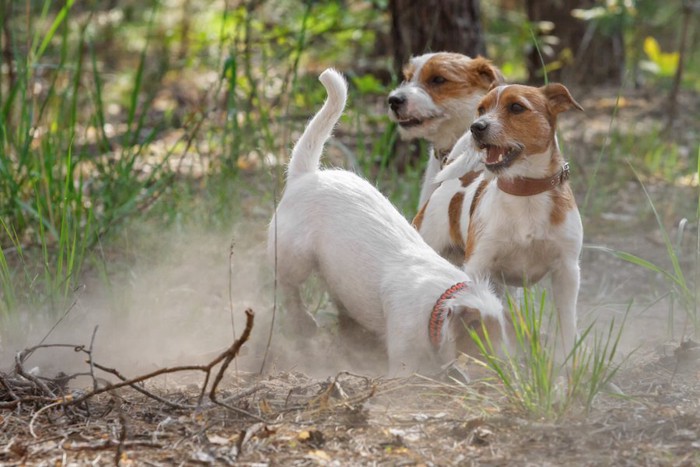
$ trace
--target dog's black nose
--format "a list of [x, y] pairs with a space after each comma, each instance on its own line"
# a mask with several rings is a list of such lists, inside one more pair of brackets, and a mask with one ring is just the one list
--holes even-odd
[[488, 122], [487, 122], [483, 120], [479, 119], [475, 121], [474, 121], [470, 128], [471, 131], [473, 135], [477, 137], [483, 135], [488, 128]]
[[393, 94], [395, 95], [390, 95], [388, 99], [388, 103], [391, 108], [393, 111], [397, 111], [398, 108], [406, 102], [406, 97], [402, 94]]

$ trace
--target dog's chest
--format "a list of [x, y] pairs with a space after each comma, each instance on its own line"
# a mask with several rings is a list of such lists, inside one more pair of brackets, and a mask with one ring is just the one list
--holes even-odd
[[500, 206], [492, 210], [485, 223], [481, 239], [477, 244], [477, 254], [484, 254], [491, 274], [502, 277], [508, 283], [514, 285], [522, 285], [524, 277], [531, 283], [539, 281], [549, 270], [552, 263], [559, 259], [561, 252], [558, 240], [558, 229], [550, 223], [551, 202], [547, 197], [540, 199], [518, 199], [513, 202], [496, 203]]
[[518, 245], [511, 243], [501, 243], [491, 251], [490, 268], [490, 274], [497, 277], [501, 277], [508, 285], [522, 286], [525, 279], [530, 283], [536, 283], [549, 271], [551, 264], [559, 258], [559, 251], [552, 247], [551, 243], [544, 240], [534, 240], [526, 244]]

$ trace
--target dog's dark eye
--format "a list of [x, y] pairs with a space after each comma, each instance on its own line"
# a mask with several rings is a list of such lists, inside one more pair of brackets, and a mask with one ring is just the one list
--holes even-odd
[[483, 106], [479, 106], [481, 107], [478, 107], [477, 111], [479, 116], [483, 115], [485, 111], [485, 108]]
[[445, 83], [447, 80], [443, 77], [438, 75], [438, 76], [433, 77], [431, 81], [432, 84], [437, 84], [437, 85]]
[[515, 114], [519, 114], [525, 111], [526, 107], [518, 103], [512, 103], [509, 108], [511, 113]]

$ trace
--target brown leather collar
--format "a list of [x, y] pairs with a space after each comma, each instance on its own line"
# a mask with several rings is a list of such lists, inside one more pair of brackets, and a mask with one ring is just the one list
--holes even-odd
[[538, 179], [520, 177], [509, 180], [498, 178], [497, 185], [500, 190], [511, 195], [518, 196], [533, 196], [551, 190], [560, 185], [569, 179], [570, 170], [568, 162], [565, 162], [560, 171], [549, 177]]

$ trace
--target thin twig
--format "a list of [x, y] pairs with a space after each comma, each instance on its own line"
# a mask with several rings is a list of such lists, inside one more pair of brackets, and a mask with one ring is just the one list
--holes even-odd
[[225, 359], [216, 376], [209, 394], [211, 401], [216, 404], [242, 414], [255, 419], [266, 424], [267, 421], [251, 413], [220, 401], [216, 398], [216, 390], [223, 377], [224, 373], [231, 361], [238, 353], [241, 347], [248, 339], [252, 330], [254, 319], [254, 312], [250, 309], [245, 309], [246, 319], [246, 327], [240, 337], [222, 356], [225, 355]]
[[42, 407], [35, 412], [32, 417], [29, 424], [29, 431], [33, 438], [39, 438], [34, 431], [33, 424], [40, 414], [54, 407], [63, 405], [64, 400], [60, 400]]
[[[2, 385], [6, 390], [8, 394], [13, 400], [12, 402], [18, 402], [20, 398], [15, 394], [12, 388], [5, 378], [1, 373], [0, 376], [0, 385]], [[3, 406], [1, 405], [0, 405], [1, 408]]]
[[[148, 397], [166, 405], [171, 408], [178, 409], [183, 409], [187, 410], [196, 408], [196, 405], [189, 404], [189, 405], [175, 403], [150, 392], [141, 386], [135, 384], [130, 387]], [[126, 377], [121, 374], [118, 370], [101, 365], [97, 363], [93, 363], [95, 367], [103, 371], [111, 374], [123, 381], [129, 381]]]
[[185, 366], [171, 367], [161, 368], [150, 373], [121, 382], [103, 387], [85, 394], [82, 396], [66, 403], [70, 405], [77, 405], [97, 395], [127, 386], [132, 386], [136, 384], [161, 375], [177, 372], [188, 371], [207, 371], [207, 365], [187, 365]]
[[48, 397], [55, 397], [55, 395], [45, 383], [38, 378], [25, 371], [22, 364], [24, 361], [23, 352], [17, 352], [15, 359], [15, 370], [17, 374], [21, 376], [30, 381], [40, 388], [44, 395]]
[[[72, 303], [66, 310], [62, 316], [58, 319], [41, 340], [38, 345], [42, 345], [49, 336], [55, 329], [67, 316], [73, 309], [76, 305], [79, 297], [77, 295]], [[80, 285], [73, 290], [74, 294], [77, 292], [85, 286]]]
[[[111, 449], [118, 446], [118, 442], [111, 439], [107, 439], [92, 443], [90, 442], [85, 442], [67, 441], [61, 445], [62, 449], [73, 451], [91, 451]], [[144, 447], [157, 448], [163, 448], [163, 444], [146, 441], [136, 440], [128, 441], [123, 443], [124, 448]]]
[[95, 369], [94, 361], [92, 357], [93, 353], [93, 348], [96, 335], [99, 326], [95, 326], [92, 335], [89, 348], [87, 352], [89, 357], [88, 361], [90, 368], [90, 374], [92, 378], [93, 384], [93, 390], [98, 389], [98, 384], [94, 374], [94, 367]]
[[115, 454], [114, 462], [115, 466], [121, 465], [121, 460], [125, 447], [127, 436], [127, 420], [125, 415], [123, 411], [118, 408], [118, 403], [116, 403], [116, 397], [115, 400], [115, 404], [117, 407], [119, 413], [118, 420], [119, 418], [120, 428], [118, 441], [117, 448]]
[[254, 312], [250, 309], [245, 309], [246, 319], [246, 327], [239, 339], [235, 341], [233, 345], [223, 355], [225, 355], [225, 359], [215, 378], [210, 391], [210, 398], [213, 402], [217, 402], [216, 395], [216, 390], [222, 378], [225, 371], [233, 359], [238, 353], [241, 347], [248, 339], [252, 330], [254, 319]]
[[[234, 343], [236, 339], [236, 332], [234, 316], [233, 299], [232, 285], [233, 275], [233, 260], [235, 244], [235, 240], [232, 240], [230, 245], [229, 260], [228, 283], [229, 307], [233, 337]], [[234, 362], [234, 367], [236, 378], [238, 380], [238, 370], [237, 361]]]

